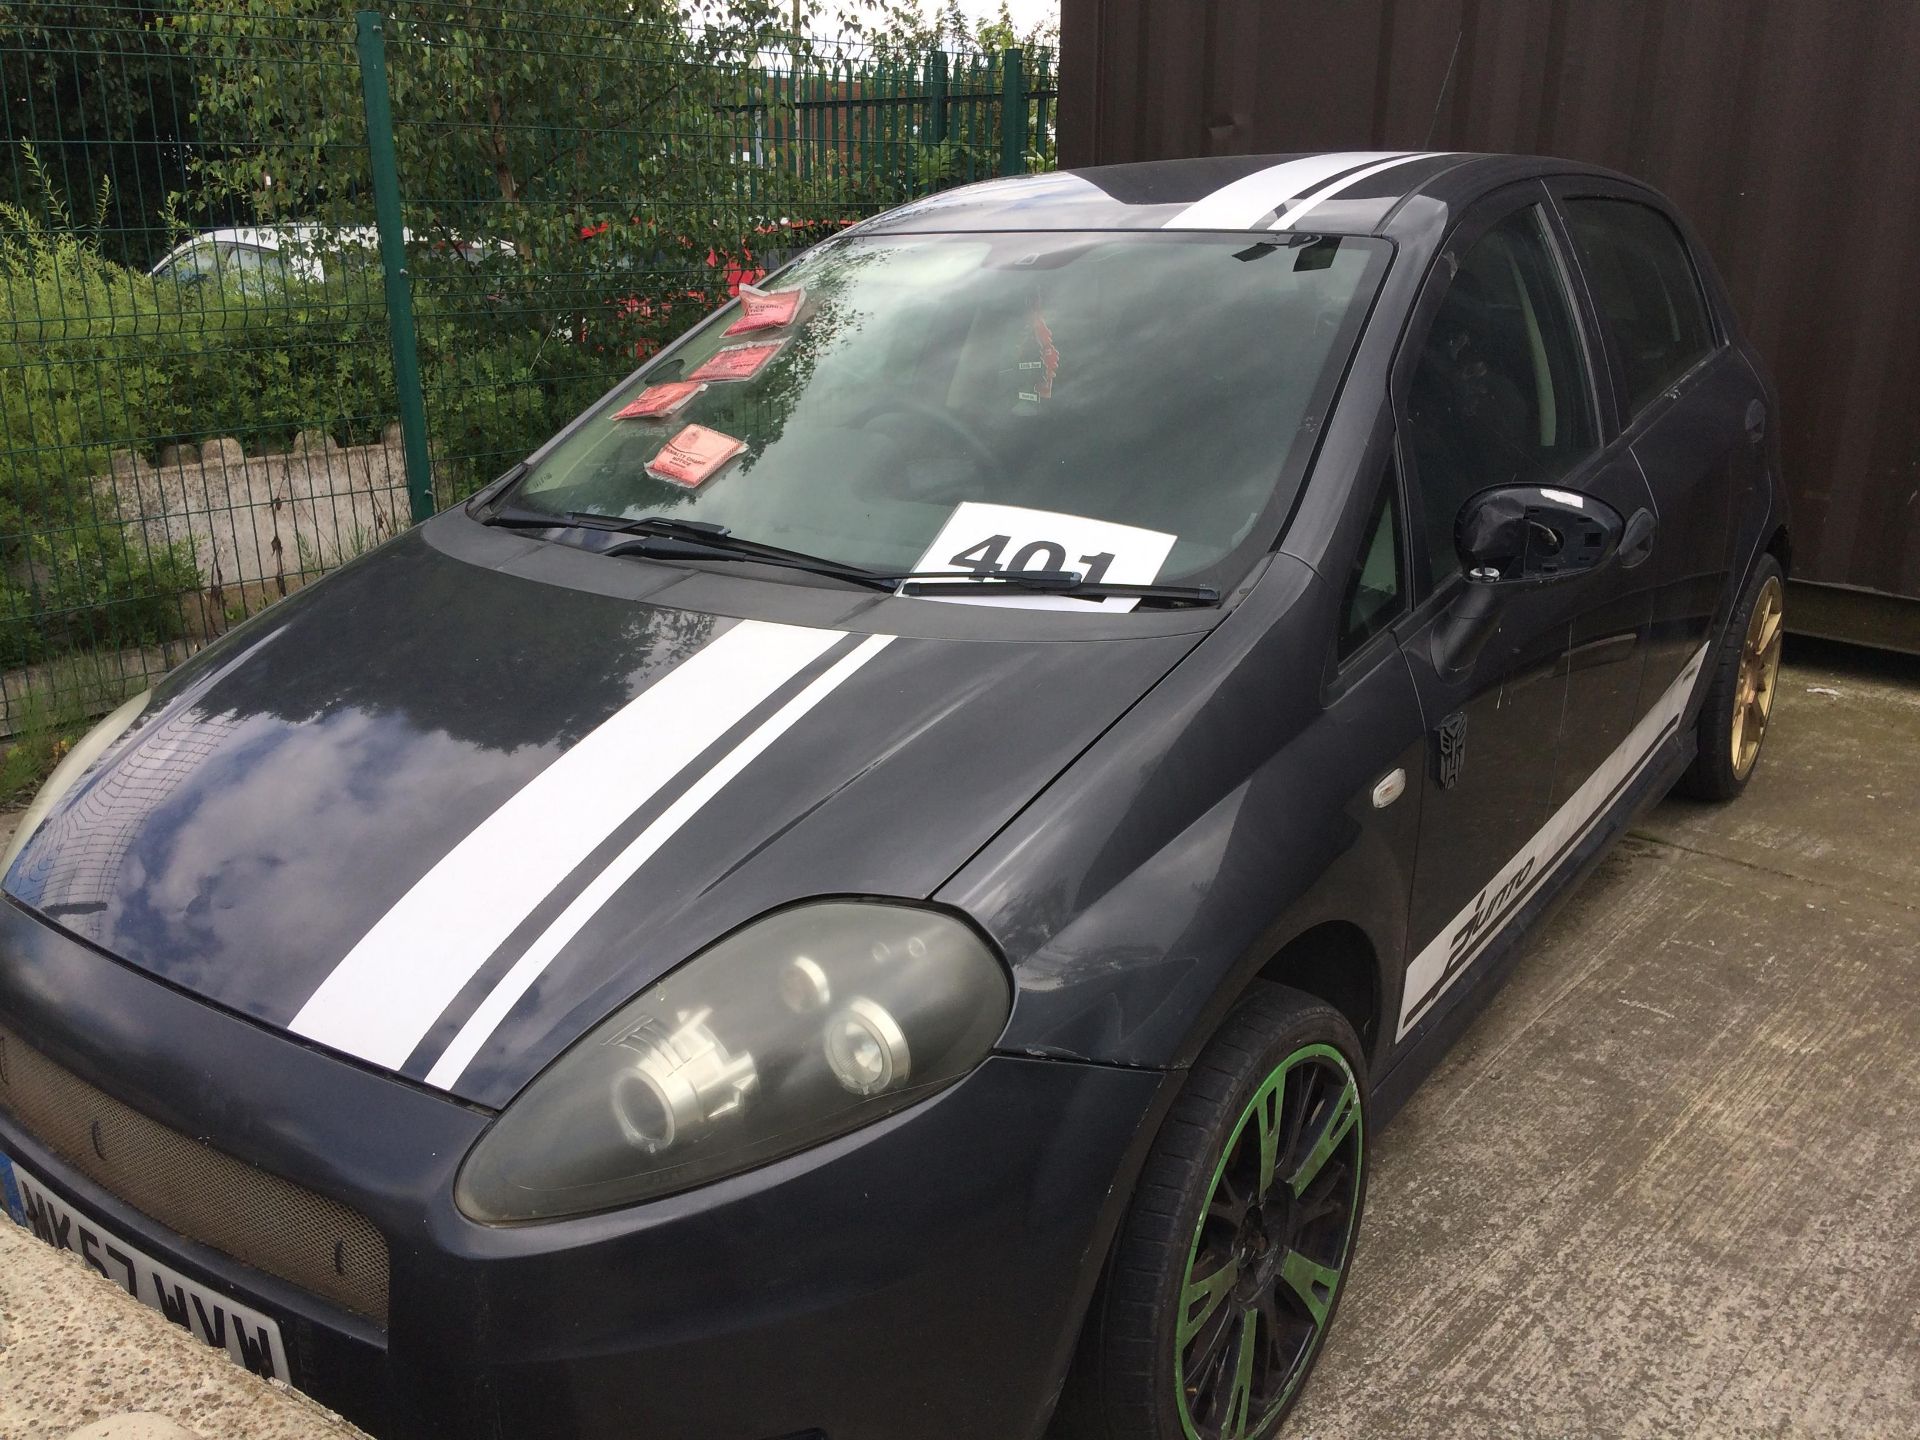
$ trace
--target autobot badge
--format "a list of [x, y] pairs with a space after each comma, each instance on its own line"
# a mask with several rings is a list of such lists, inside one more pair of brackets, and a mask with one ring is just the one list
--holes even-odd
[[1458, 711], [1442, 720], [1436, 732], [1436, 779], [1441, 788], [1450, 789], [1457, 783], [1464, 763], [1467, 722], [1467, 712]]

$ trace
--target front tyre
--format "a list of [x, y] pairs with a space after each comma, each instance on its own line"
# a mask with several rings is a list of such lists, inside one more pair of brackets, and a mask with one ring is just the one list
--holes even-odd
[[1729, 801], [1741, 792], [1755, 769], [1768, 728], [1777, 690], [1784, 636], [1784, 589], [1782, 569], [1773, 555], [1762, 555], [1709, 662], [1713, 667], [1697, 726], [1698, 749], [1695, 760], [1676, 787], [1684, 794], [1710, 801]]
[[1260, 982], [1252, 989], [1196, 1062], [1155, 1143], [1089, 1319], [1067, 1409], [1069, 1432], [1093, 1440], [1264, 1440], [1277, 1432], [1320, 1352], [1339, 1300], [1364, 1199], [1367, 1105], [1360, 1045], [1342, 1014], [1299, 992]]

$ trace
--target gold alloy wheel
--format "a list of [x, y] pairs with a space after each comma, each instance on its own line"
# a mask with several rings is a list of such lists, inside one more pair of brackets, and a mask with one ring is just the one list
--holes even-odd
[[1755, 601], [1742, 651], [1731, 728], [1731, 756], [1735, 777], [1743, 780], [1755, 764], [1767, 727], [1777, 687], [1783, 640], [1783, 585], [1778, 576], [1770, 576]]

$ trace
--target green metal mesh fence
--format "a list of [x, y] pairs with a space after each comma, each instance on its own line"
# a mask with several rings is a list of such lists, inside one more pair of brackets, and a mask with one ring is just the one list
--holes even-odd
[[649, 20], [647, 4], [614, 13], [426, 3], [361, 14], [298, 0], [221, 10], [175, 0], [155, 5], [0, 4], [0, 77], [9, 99], [0, 129], [0, 733], [111, 703], [260, 608], [498, 474], [736, 287], [859, 218], [942, 186], [1050, 164], [1054, 87], [1047, 53], [929, 54], [784, 37], [753, 23]]

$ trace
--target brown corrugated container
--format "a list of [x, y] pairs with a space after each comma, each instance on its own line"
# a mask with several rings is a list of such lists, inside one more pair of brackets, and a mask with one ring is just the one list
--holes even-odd
[[[1182, 0], [1063, 0], [1059, 150], [1063, 166], [1222, 153], [1418, 148], [1548, 153], [1610, 166], [1647, 180], [1672, 196], [1702, 232], [1750, 334], [1769, 357], [1782, 392], [1784, 456], [1794, 503], [1796, 580], [1920, 600], [1920, 17], [1915, 0]], [[1801, 610], [1817, 628], [1920, 650], [1920, 606], [1826, 594]]]

